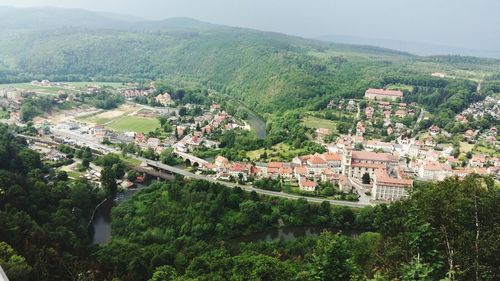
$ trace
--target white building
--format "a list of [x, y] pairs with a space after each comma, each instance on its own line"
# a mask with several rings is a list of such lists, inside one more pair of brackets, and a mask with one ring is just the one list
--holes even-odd
[[377, 200], [390, 201], [394, 201], [398, 200], [402, 198], [408, 197], [413, 184], [413, 180], [407, 179], [391, 178], [386, 171], [387, 170], [379, 169], [375, 171], [374, 176], [372, 191], [372, 199]]

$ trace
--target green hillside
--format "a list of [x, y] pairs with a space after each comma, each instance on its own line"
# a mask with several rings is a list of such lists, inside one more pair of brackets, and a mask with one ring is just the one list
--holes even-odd
[[[55, 28], [57, 21], [49, 21], [45, 16], [31, 25], [23, 25], [22, 29], [15, 25], [0, 32], [4, 39], [0, 41], [0, 82], [20, 82], [35, 79], [66, 80], [127, 81], [143, 79], [150, 80], [164, 80], [179, 86], [193, 86], [206, 87], [237, 98], [260, 113], [269, 113], [296, 108], [312, 109], [323, 105], [333, 97], [361, 97], [367, 87], [383, 87], [389, 75], [393, 79], [396, 73], [399, 80], [418, 75], [428, 77], [431, 72], [446, 72], [456, 77], [475, 80], [497, 79], [500, 72], [500, 62], [496, 60], [456, 57], [417, 57], [409, 54], [373, 47], [332, 44], [272, 33], [212, 25], [188, 19], [130, 23], [121, 23], [95, 16], [102, 25], [95, 24], [78, 27], [68, 25], [63, 28]], [[81, 11], [65, 10], [58, 13], [61, 23], [68, 23], [64, 15], [70, 17], [75, 12], [79, 18], [85, 17]], [[39, 24], [44, 20], [51, 25]]]

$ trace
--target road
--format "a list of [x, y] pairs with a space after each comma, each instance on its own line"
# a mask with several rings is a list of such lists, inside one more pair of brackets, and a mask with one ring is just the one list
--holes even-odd
[[363, 204], [370, 205], [370, 197], [365, 194], [364, 189], [364, 188], [360, 183], [349, 177], [349, 181], [356, 191], [359, 196], [359, 203]]
[[[320, 203], [326, 201], [333, 205], [350, 207], [355, 208], [360, 208], [372, 205], [374, 205], [367, 200], [363, 199], [357, 202], [335, 200], [305, 196], [290, 194], [282, 192], [269, 191], [255, 188], [252, 186], [244, 185], [216, 180], [208, 176], [195, 174], [185, 170], [141, 157], [136, 155], [128, 154], [127, 156], [138, 160], [154, 167], [190, 178], [202, 180], [217, 183], [233, 188], [238, 186], [244, 190], [250, 192], [254, 191], [259, 194], [295, 200], [300, 199], [304, 199], [309, 202]], [[76, 144], [84, 145], [104, 153], [114, 153], [119, 154], [122, 152], [114, 148], [103, 145], [93, 140], [91, 136], [79, 134], [78, 132], [58, 129], [51, 129], [53, 134], [63, 138], [68, 138], [74, 140]]]

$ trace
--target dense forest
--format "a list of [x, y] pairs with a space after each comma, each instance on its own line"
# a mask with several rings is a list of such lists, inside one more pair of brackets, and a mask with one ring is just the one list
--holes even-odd
[[[500, 71], [499, 60], [462, 57], [419, 57], [404, 53], [374, 47], [333, 44], [279, 34], [214, 25], [187, 19], [133, 23], [115, 22], [100, 15], [69, 10], [33, 10], [4, 11], [6, 29], [0, 32], [0, 83], [47, 79], [55, 81], [136, 81], [161, 80], [180, 87], [197, 87], [214, 90], [221, 94], [236, 98], [260, 114], [276, 113], [292, 109], [315, 109], [324, 107], [332, 97], [360, 98], [368, 87], [383, 87], [391, 83], [399, 83], [417, 87], [418, 94], [408, 99], [430, 105], [436, 102], [444, 103], [445, 108], [455, 111], [479, 97], [475, 97], [477, 81], [484, 80], [483, 89], [495, 91]], [[456, 79], [444, 79], [434, 78], [429, 75], [436, 71], [447, 72]], [[70, 22], [72, 18], [79, 18], [78, 27]], [[36, 13], [37, 17], [30, 17], [31, 13]]]
[[[325, 202], [320, 204], [266, 197], [212, 183], [179, 179], [169, 182], [158, 182], [141, 191], [129, 201], [121, 204], [113, 210], [113, 240], [103, 246], [91, 245], [88, 223], [93, 209], [106, 194], [84, 180], [70, 180], [41, 161], [37, 153], [29, 149], [23, 141], [14, 137], [5, 125], [0, 130], [0, 263], [12, 280], [297, 280], [499, 280], [498, 242], [500, 233], [499, 216], [497, 209], [500, 192], [491, 179], [473, 175], [462, 181], [452, 178], [440, 183], [418, 183], [410, 199], [392, 204], [354, 210], [346, 207], [334, 207]], [[317, 226], [327, 230], [320, 235], [289, 240], [238, 242], [238, 237], [273, 228], [304, 225]], [[104, 157], [97, 162], [105, 166], [115, 162], [111, 157]], [[347, 236], [353, 230], [358, 234]]]

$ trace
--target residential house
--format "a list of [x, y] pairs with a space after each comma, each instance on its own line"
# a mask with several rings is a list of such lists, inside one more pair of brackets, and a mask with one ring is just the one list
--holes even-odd
[[159, 146], [161, 143], [160, 139], [156, 138], [149, 138], [147, 141], [147, 145], [149, 148], [153, 148], [153, 149]]
[[327, 161], [324, 159], [319, 155], [314, 155], [307, 160], [306, 164], [309, 175], [318, 176], [320, 176], [323, 169], [327, 168], [328, 166]]
[[419, 169], [418, 176], [423, 179], [426, 180], [430, 180], [441, 181], [445, 179], [447, 177], [452, 175], [452, 171], [451, 166], [447, 164], [443, 164], [435, 161], [430, 161], [422, 164]]
[[299, 189], [302, 191], [312, 192], [315, 191], [317, 184], [316, 182], [312, 181], [309, 180], [304, 178], [304, 179], [299, 180]]
[[164, 106], [166, 106], [170, 105], [174, 103], [172, 99], [171, 98], [170, 94], [166, 93], [162, 94], [161, 94], [155, 97], [156, 102]]

